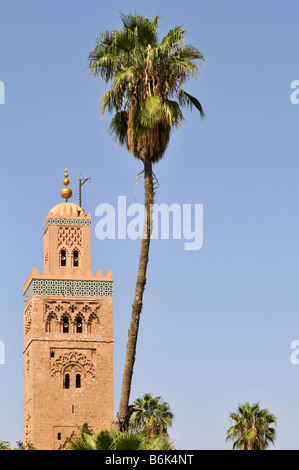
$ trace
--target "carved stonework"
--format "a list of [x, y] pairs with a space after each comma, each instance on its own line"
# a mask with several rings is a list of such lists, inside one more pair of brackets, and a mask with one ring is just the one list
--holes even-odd
[[78, 247], [82, 247], [82, 229], [78, 227], [67, 227], [63, 226], [58, 228], [58, 247], [62, 246], [60, 245], [65, 245], [69, 248]]
[[85, 354], [75, 351], [70, 352], [63, 354], [53, 362], [51, 369], [51, 376], [54, 377], [60, 376], [65, 367], [71, 364], [78, 364], [84, 371], [85, 375], [95, 379], [95, 368], [93, 363], [89, 360]]
[[78, 317], [80, 317], [85, 328], [83, 332], [92, 333], [98, 333], [100, 324], [100, 312], [102, 301], [93, 302], [95, 301], [83, 301], [77, 302], [73, 301], [56, 301], [45, 301], [44, 312], [45, 329], [47, 333], [57, 332], [61, 331], [61, 325], [64, 317], [68, 317], [71, 326], [74, 326], [70, 330], [71, 333], [74, 329]]
[[27, 413], [25, 424], [25, 442], [27, 445], [30, 441], [29, 437], [30, 433], [30, 426], [31, 420], [29, 410]]
[[30, 367], [30, 356], [29, 351], [27, 351], [26, 360], [26, 370], [28, 374]]
[[24, 323], [25, 333], [27, 334], [29, 331], [31, 327], [32, 319], [32, 302], [29, 302], [29, 303], [26, 308], [24, 312]]

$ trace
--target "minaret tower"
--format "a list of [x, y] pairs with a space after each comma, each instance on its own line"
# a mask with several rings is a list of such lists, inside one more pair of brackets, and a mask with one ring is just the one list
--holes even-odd
[[65, 201], [54, 206], [47, 215], [43, 225], [44, 247], [44, 265], [42, 274], [34, 267], [24, 286], [24, 444], [32, 443], [38, 450], [52, 450], [59, 449], [70, 435], [85, 423], [96, 432], [104, 428], [109, 428], [113, 419], [113, 356], [112, 275], [110, 269], [104, 277], [100, 269], [93, 275], [91, 271], [91, 217], [78, 205], [68, 201], [72, 194], [66, 169], [61, 194]]

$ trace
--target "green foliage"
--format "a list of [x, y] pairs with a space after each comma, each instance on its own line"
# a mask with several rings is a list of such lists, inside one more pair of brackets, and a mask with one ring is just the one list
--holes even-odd
[[98, 433], [90, 435], [81, 430], [78, 435], [75, 435], [69, 438], [64, 449], [67, 450], [170, 450], [174, 449], [172, 443], [167, 435], [163, 434], [153, 438], [147, 435], [147, 433], [143, 430], [131, 428], [126, 432], [117, 431], [114, 427], [110, 431], [106, 430], [103, 430]]
[[133, 409], [135, 409], [130, 422], [132, 427], [142, 429], [149, 435], [153, 436], [167, 433], [167, 428], [171, 426], [174, 419], [174, 415], [171, 411], [169, 404], [163, 401], [160, 396], [154, 397], [152, 393], [145, 393], [142, 398], [137, 398], [133, 404]]
[[[36, 450], [31, 442], [27, 444], [25, 446], [22, 441], [18, 441], [16, 442], [17, 446], [14, 450]], [[0, 450], [12, 450], [11, 447], [10, 443], [7, 441], [0, 440]]]
[[233, 440], [233, 449], [244, 450], [264, 450], [274, 443], [276, 436], [276, 429], [270, 425], [276, 425], [277, 423], [276, 417], [266, 409], [261, 410], [258, 403], [253, 404], [252, 407], [248, 402], [243, 405], [239, 405], [237, 412], [230, 413], [230, 420], [234, 423], [227, 432], [227, 440]]
[[[168, 138], [162, 139], [164, 143], [161, 148], [157, 143], [157, 129], [159, 134], [177, 128], [184, 122], [184, 118], [181, 107], [197, 109], [203, 118], [205, 115], [202, 107], [197, 99], [186, 92], [183, 87], [188, 78], [196, 78], [198, 74], [197, 61], [204, 63], [206, 59], [200, 51], [193, 46], [185, 44], [186, 30], [180, 26], [174, 27], [159, 43], [158, 34], [158, 16], [151, 20], [140, 15], [127, 15], [120, 13], [123, 26], [120, 30], [105, 31], [99, 35], [95, 46], [89, 55], [89, 71], [92, 76], [101, 78], [107, 83], [112, 82], [112, 88], [103, 95], [101, 111], [102, 118], [106, 109], [111, 113], [115, 112], [109, 127], [110, 134], [122, 145], [126, 144], [130, 152], [140, 159], [141, 147], [134, 140], [151, 134], [152, 140], [151, 145], [157, 150], [153, 162], [162, 157], [168, 142]], [[150, 146], [149, 139], [141, 142], [146, 146]]]
[[10, 450], [10, 443], [7, 441], [0, 440], [0, 450]]
[[129, 427], [127, 431], [119, 431], [115, 425], [109, 430], [102, 430], [96, 434], [85, 424], [79, 428], [77, 434], [72, 435], [66, 442], [63, 448], [65, 450], [170, 450], [174, 449], [173, 444], [167, 433], [167, 427], [171, 426], [174, 416], [170, 409], [169, 404], [163, 401], [160, 396], [154, 397], [152, 393], [147, 393], [141, 398], [136, 399], [132, 406], [133, 412], [130, 422]]

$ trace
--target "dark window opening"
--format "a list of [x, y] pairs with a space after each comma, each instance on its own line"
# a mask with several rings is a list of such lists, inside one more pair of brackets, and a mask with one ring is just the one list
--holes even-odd
[[60, 440], [61, 440], [61, 433], [58, 433], [57, 435], [57, 439]]
[[65, 250], [61, 250], [61, 256], [60, 254], [61, 260], [60, 258], [61, 264], [60, 262], [61, 266], [66, 266], [66, 252]]
[[76, 388], [81, 388], [81, 376], [80, 374], [76, 374]]
[[69, 319], [68, 317], [64, 317], [63, 320], [63, 333], [68, 333], [69, 331]]
[[51, 351], [51, 358], [53, 358], [55, 354], [54, 351]]
[[72, 405], [72, 413], [74, 413], [75, 407], [76, 406]]
[[65, 389], [69, 389], [70, 387], [70, 376], [69, 374], [65, 374], [64, 383], [64, 387]]
[[79, 265], [79, 255], [78, 251], [75, 250], [73, 253], [73, 265], [74, 267], [78, 267]]
[[82, 321], [81, 317], [79, 317], [77, 318], [76, 327], [76, 332], [78, 333], [82, 333]]

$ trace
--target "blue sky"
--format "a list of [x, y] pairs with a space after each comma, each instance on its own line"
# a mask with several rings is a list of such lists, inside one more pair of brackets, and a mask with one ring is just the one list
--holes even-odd
[[183, 25], [188, 31], [188, 41], [203, 52], [209, 62], [201, 70], [200, 77], [185, 89], [201, 101], [207, 117], [202, 122], [197, 112], [186, 113], [186, 124], [174, 134], [163, 159], [154, 169], [160, 185], [156, 198], [156, 203], [204, 204], [204, 244], [199, 251], [185, 251], [182, 240], [153, 240], [152, 245], [132, 389], [132, 400], [149, 390], [169, 402], [177, 420], [170, 432], [178, 449], [231, 449], [225, 441], [229, 413], [236, 410], [239, 403], [258, 401], [278, 417], [276, 449], [299, 449], [298, 419], [299, 366], [290, 363], [291, 342], [299, 338], [298, 255], [298, 136], [299, 106], [291, 103], [291, 82], [299, 79], [298, 60], [298, 1], [243, 1], [231, 0], [126, 2], [120, 1], [101, 2], [96, 0], [52, 2], [2, 0], [0, 14], [0, 79], [5, 85], [5, 105], [0, 105], [0, 136], [2, 229], [0, 339], [5, 345], [5, 364], [0, 365], [0, 438], [13, 442], [23, 439], [22, 393], [23, 284], [34, 265], [41, 271], [43, 255], [42, 224], [49, 210], [59, 202], [64, 169], [69, 168], [74, 203], [78, 201], [78, 178], [92, 177], [83, 189], [83, 207], [92, 215], [92, 271], [112, 269], [114, 278], [114, 312], [115, 412], [118, 407], [126, 342], [141, 242], [129, 240], [98, 240], [95, 235], [95, 208], [102, 203], [117, 205], [117, 197], [125, 194], [128, 203], [143, 202], [142, 179], [135, 198], [135, 177], [142, 167], [125, 149], [119, 148], [107, 134], [109, 118], [99, 119], [99, 100], [107, 88], [103, 82], [87, 77], [87, 57], [101, 31], [121, 27], [119, 12], [138, 12], [150, 18], [158, 15], [161, 38], [175, 25]]

